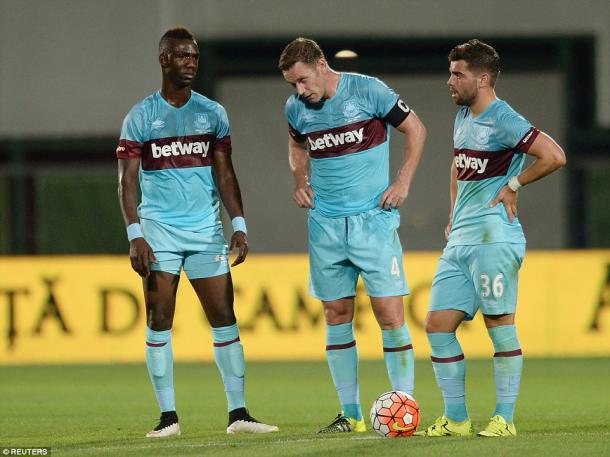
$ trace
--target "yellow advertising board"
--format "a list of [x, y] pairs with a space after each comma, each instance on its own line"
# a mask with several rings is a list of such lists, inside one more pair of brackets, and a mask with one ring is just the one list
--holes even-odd
[[[0, 257], [0, 364], [35, 363], [141, 361], [144, 357], [145, 314], [141, 280], [131, 269], [127, 256]], [[517, 323], [520, 340], [526, 356], [610, 356], [610, 251], [529, 251], [521, 272]], [[308, 264], [306, 255], [251, 255], [246, 262], [233, 270], [235, 290], [235, 307], [247, 360], [323, 359], [325, 355], [325, 323], [320, 303], [308, 294]], [[198, 300], [184, 276], [179, 287], [174, 326], [174, 355], [177, 360], [213, 360], [211, 333]], [[405, 310], [417, 357], [429, 357], [429, 348], [423, 327], [428, 304], [430, 286], [439, 253], [406, 253], [405, 264], [411, 295], [405, 298]], [[363, 288], [359, 287], [357, 298], [356, 338], [361, 358], [382, 358], [381, 335]], [[490, 356], [494, 351], [479, 315], [458, 332], [465, 354], [469, 357]]]

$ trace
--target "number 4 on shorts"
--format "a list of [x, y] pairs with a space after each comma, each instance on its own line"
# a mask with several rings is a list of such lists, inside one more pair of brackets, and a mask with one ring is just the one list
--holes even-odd
[[391, 270], [391, 275], [393, 275], [399, 277], [400, 277], [400, 270], [397, 257], [395, 256], [392, 257]]

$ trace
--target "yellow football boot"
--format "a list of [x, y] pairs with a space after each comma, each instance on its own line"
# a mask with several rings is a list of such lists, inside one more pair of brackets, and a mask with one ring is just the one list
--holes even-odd
[[507, 423], [505, 419], [501, 415], [497, 415], [492, 417], [486, 428], [478, 433], [477, 435], [483, 437], [498, 437], [502, 436], [505, 437], [516, 436], [517, 434], [516, 429], [513, 423]]
[[416, 436], [439, 437], [450, 436], [472, 436], [474, 432], [471, 421], [469, 418], [462, 422], [456, 422], [451, 420], [445, 416], [441, 416], [430, 426], [427, 429], [419, 431], [414, 434]]

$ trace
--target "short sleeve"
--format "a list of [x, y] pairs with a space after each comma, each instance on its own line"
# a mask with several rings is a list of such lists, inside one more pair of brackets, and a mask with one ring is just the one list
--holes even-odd
[[301, 143], [302, 143], [306, 140], [306, 136], [301, 133], [294, 128], [291, 124], [288, 124], [288, 128], [290, 137], [296, 142], [300, 144]]
[[229, 155], [232, 151], [230, 132], [230, 127], [228, 117], [226, 111], [222, 105], [218, 105], [217, 114], [217, 122], [215, 134], [216, 137], [214, 145], [214, 150], [216, 151], [229, 153]]
[[298, 130], [297, 115], [296, 111], [297, 109], [294, 96], [291, 96], [287, 101], [285, 107], [285, 116], [287, 120], [288, 124], [288, 128], [289, 134], [292, 139], [298, 143], [302, 143], [306, 140], [306, 136]]
[[145, 118], [143, 108], [138, 104], [132, 108], [125, 118], [123, 122], [118, 146], [116, 150], [116, 155], [118, 159], [127, 159], [140, 158], [142, 154], [144, 142], [146, 141], [145, 126]]
[[379, 118], [385, 118], [390, 111], [397, 103], [399, 99], [398, 94], [383, 82], [376, 78], [371, 78], [369, 82], [368, 99], [375, 116]]
[[[523, 150], [520, 146], [530, 131], [535, 130], [531, 123], [520, 114], [512, 110], [505, 113], [499, 117], [497, 129], [497, 137], [500, 144], [506, 149], [517, 149], [527, 153], [527, 150]], [[528, 140], [534, 135], [530, 135]]]

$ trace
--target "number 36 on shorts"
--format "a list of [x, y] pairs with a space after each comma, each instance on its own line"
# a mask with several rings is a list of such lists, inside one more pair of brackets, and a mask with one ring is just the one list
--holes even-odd
[[504, 275], [500, 273], [495, 276], [492, 281], [489, 275], [485, 274], [480, 274], [480, 298], [488, 298], [493, 292], [493, 296], [497, 299], [501, 298], [504, 293], [504, 285], [503, 283]]

